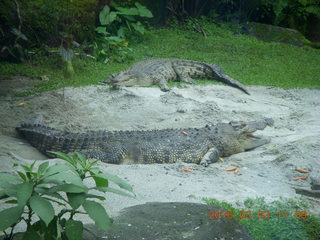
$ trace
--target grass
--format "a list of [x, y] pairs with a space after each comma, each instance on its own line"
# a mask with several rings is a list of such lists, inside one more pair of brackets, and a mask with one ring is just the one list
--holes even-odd
[[[29, 61], [23, 64], [1, 63], [0, 68], [0, 74], [5, 76], [18, 74], [32, 77], [47, 76], [50, 80], [39, 85], [35, 90], [28, 93], [46, 91], [68, 86], [77, 86], [95, 84], [105, 79], [111, 74], [125, 69], [135, 62], [151, 58], [176, 58], [189, 59], [211, 63], [219, 64], [227, 74], [246, 85], [265, 85], [286, 88], [320, 88], [320, 69], [319, 65], [320, 59], [320, 50], [304, 47], [299, 47], [278, 43], [267, 43], [245, 35], [235, 35], [225, 28], [218, 27], [214, 24], [203, 21], [201, 26], [209, 37], [205, 38], [200, 34], [185, 27], [177, 27], [166, 29], [149, 29], [141, 41], [132, 44], [134, 60], [124, 63], [113, 63], [105, 64], [86, 58], [75, 57], [73, 63], [76, 74], [72, 79], [65, 79], [59, 57], [55, 55], [47, 57], [34, 57]], [[206, 80], [199, 80], [198, 84], [208, 84], [217, 82]]]
[[316, 240], [320, 239], [320, 216], [311, 215], [308, 211], [310, 207], [306, 200], [290, 200], [274, 201], [267, 204], [264, 198], [258, 198], [254, 199], [248, 199], [241, 203], [245, 208], [239, 209], [235, 208], [229, 203], [225, 202], [221, 202], [215, 199], [204, 199], [210, 205], [220, 206], [233, 214], [232, 219], [234, 219], [246, 228], [252, 238], [256, 240], [284, 240], [293, 239]]

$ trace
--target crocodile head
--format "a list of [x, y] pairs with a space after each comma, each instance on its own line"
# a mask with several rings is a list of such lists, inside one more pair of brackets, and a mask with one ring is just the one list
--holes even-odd
[[253, 134], [259, 130], [263, 130], [267, 126], [272, 126], [274, 122], [272, 118], [264, 118], [264, 119], [256, 121], [245, 122], [241, 121], [233, 121], [223, 125], [220, 133], [225, 137], [224, 141], [224, 145], [222, 154], [225, 156], [229, 156], [229, 155], [241, 152], [248, 151], [268, 143], [270, 142], [270, 137], [266, 137], [261, 135]]
[[139, 73], [132, 73], [128, 71], [124, 71], [122, 72], [114, 74], [113, 74], [106, 80], [102, 82], [106, 83], [110, 83], [117, 86], [134, 86], [138, 85], [140, 86], [147, 85], [151, 85], [153, 82], [144, 75], [145, 74]]

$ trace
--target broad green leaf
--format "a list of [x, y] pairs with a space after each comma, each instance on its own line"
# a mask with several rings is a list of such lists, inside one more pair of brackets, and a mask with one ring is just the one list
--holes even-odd
[[0, 187], [4, 189], [2, 190], [6, 193], [5, 194], [11, 197], [16, 197], [17, 195], [17, 190], [18, 184], [12, 184], [5, 182], [0, 182]]
[[108, 35], [108, 32], [106, 31], [106, 27], [102, 27], [100, 26], [96, 28], [95, 31], [99, 33], [104, 35]]
[[71, 171], [76, 169], [71, 165], [69, 164], [65, 164], [59, 163], [54, 165], [53, 165], [48, 168], [45, 174], [45, 177], [48, 177], [55, 174], [71, 170]]
[[99, 18], [101, 26], [102, 25], [107, 25], [111, 23], [115, 20], [117, 16], [117, 12], [110, 12], [110, 8], [106, 5], [103, 9], [99, 14]]
[[12, 200], [5, 201], [6, 204], [18, 204], [18, 201], [16, 199], [12, 199]]
[[30, 166], [22, 164], [14, 163], [13, 166], [16, 167], [18, 166], [22, 168], [27, 172], [33, 171], [32, 170], [32, 168]]
[[129, 15], [134, 16], [139, 15], [139, 12], [137, 8], [128, 8], [118, 7], [114, 7], [120, 12], [117, 14], [124, 15]]
[[97, 164], [97, 162], [101, 161], [99, 160], [92, 160], [88, 161], [88, 164], [87, 169], [91, 169], [93, 166]]
[[58, 173], [54, 175], [50, 176], [45, 179], [42, 180], [43, 183], [49, 183], [53, 181], [51, 180], [56, 181], [68, 183], [71, 183], [75, 185], [77, 185], [81, 187], [85, 188], [85, 186], [83, 183], [81, 178], [73, 172], [69, 171], [68, 172], [64, 172]]
[[110, 10], [110, 7], [107, 5], [103, 6], [105, 7], [100, 11], [99, 17], [100, 21], [101, 22], [100, 16], [101, 17], [102, 16], [103, 17], [108, 14], [109, 14]]
[[86, 193], [67, 193], [67, 195], [69, 202], [70, 206], [75, 210], [77, 209], [82, 205], [86, 198]]
[[125, 37], [126, 29], [126, 28], [121, 26], [117, 32], [117, 34], [120, 38], [124, 38]]
[[61, 152], [49, 151], [47, 152], [54, 154], [55, 154], [55, 155], [63, 160], [65, 160], [69, 162], [70, 158], [70, 156], [66, 154]]
[[94, 180], [97, 187], [108, 187], [108, 180], [104, 178], [101, 178], [96, 176], [92, 176], [92, 177]]
[[65, 229], [66, 235], [68, 239], [69, 240], [77, 240], [82, 239], [83, 231], [83, 226], [82, 222], [70, 219], [66, 221]]
[[137, 23], [132, 23], [133, 28], [138, 32], [142, 34], [144, 34], [145, 30], [141, 23], [139, 22]]
[[140, 16], [143, 17], [152, 18], [153, 16], [152, 12], [149, 10], [144, 6], [137, 2], [136, 1], [135, 5], [137, 8]]
[[113, 44], [121, 43], [123, 40], [123, 39], [117, 36], [111, 36], [107, 38], [109, 39], [108, 40], [109, 42], [113, 41]]
[[18, 178], [18, 177], [11, 174], [5, 173], [0, 173], [0, 182], [15, 183], [21, 183], [22, 181], [22, 180]]
[[55, 214], [54, 209], [51, 203], [47, 200], [39, 196], [32, 196], [29, 201], [32, 209], [39, 217], [40, 219], [44, 221], [47, 226], [53, 218]]
[[106, 16], [105, 20], [105, 24], [103, 25], [107, 25], [110, 24], [114, 21], [116, 20], [117, 16], [117, 12], [110, 12], [110, 14]]
[[49, 166], [49, 162], [47, 162], [49, 161], [45, 162], [39, 165], [38, 169], [38, 173], [43, 174], [48, 167]]
[[42, 197], [50, 202], [55, 203], [56, 203], [60, 206], [65, 206], [66, 208], [66, 204], [57, 200], [50, 198], [46, 197], [49, 195], [44, 195], [46, 196], [42, 196]]
[[86, 200], [82, 205], [85, 210], [88, 214], [91, 219], [95, 221], [96, 226], [106, 231], [108, 231], [109, 228], [112, 223], [112, 222], [103, 206], [100, 204], [94, 201], [92, 201]]
[[8, 198], [9, 197], [4, 190], [0, 190], [0, 200], [6, 198]]
[[128, 22], [135, 22], [136, 20], [134, 16], [128, 15], [123, 15], [123, 17], [127, 20], [129, 21], [126, 21], [127, 26], [131, 31], [130, 27], [130, 23]]
[[108, 187], [98, 187], [97, 189], [100, 191], [107, 192], [111, 192], [119, 195], [126, 196], [132, 198], [134, 198], [134, 196], [132, 195], [117, 189], [112, 188]]
[[81, 187], [81, 186], [73, 184], [63, 184], [52, 187], [48, 192], [51, 193], [58, 192], [60, 191], [72, 193], [84, 193], [88, 190], [86, 186]]
[[66, 199], [62, 197], [62, 195], [57, 192], [52, 192], [51, 189], [53, 188], [41, 188], [37, 187], [33, 190], [37, 193], [41, 194], [52, 197], [56, 198], [65, 202], [66, 202]]
[[27, 177], [23, 172], [17, 171], [16, 170], [17, 173], [23, 181], [27, 181]]
[[[55, 239], [60, 240], [61, 238], [61, 232], [62, 230], [58, 220], [58, 218], [56, 215], [51, 221], [48, 226], [43, 226], [42, 229], [43, 229], [47, 230], [45, 231], [44, 240], [48, 239], [53, 240]], [[40, 229], [41, 231], [41, 227]]]
[[86, 198], [95, 198], [101, 200], [102, 201], [107, 199], [105, 197], [93, 194], [86, 194]]
[[32, 226], [30, 227], [29, 227], [25, 233], [23, 235], [22, 240], [40, 240], [41, 238], [37, 232], [36, 232]]
[[19, 206], [15, 207], [14, 207], [6, 209], [0, 212], [0, 220], [1, 218], [0, 225], [0, 232], [5, 230], [9, 227], [15, 223], [16, 223], [23, 213], [23, 208], [22, 208]]
[[120, 187], [128, 191], [133, 191], [132, 186], [130, 185], [126, 182], [120, 178], [116, 176], [106, 173], [101, 172], [99, 169], [95, 168], [90, 171], [91, 176], [94, 176], [106, 179], [111, 181], [118, 185]]
[[17, 195], [18, 205], [20, 205], [22, 207], [26, 205], [28, 201], [32, 194], [33, 190], [33, 184], [28, 182], [21, 183], [23, 184], [18, 185], [17, 190]]

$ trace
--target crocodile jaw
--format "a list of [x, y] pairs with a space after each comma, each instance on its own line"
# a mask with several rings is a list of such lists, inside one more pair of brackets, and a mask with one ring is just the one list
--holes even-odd
[[250, 133], [247, 134], [242, 134], [238, 140], [244, 151], [248, 151], [261, 146], [270, 142], [272, 138], [268, 137], [259, 135], [254, 135]]
[[129, 83], [134, 79], [136, 78], [131, 74], [125, 71], [123, 72], [119, 72], [121, 73], [111, 75], [107, 81], [110, 83], [114, 84]]
[[245, 122], [240, 121], [238, 122], [230, 122], [231, 125], [236, 132], [238, 132], [238, 141], [242, 149], [245, 151], [251, 150], [258, 147], [268, 143], [272, 140], [270, 139], [272, 138], [260, 135], [253, 135], [256, 131], [265, 129], [268, 126], [272, 126], [274, 123], [273, 119], [269, 118], [265, 118], [257, 121]]

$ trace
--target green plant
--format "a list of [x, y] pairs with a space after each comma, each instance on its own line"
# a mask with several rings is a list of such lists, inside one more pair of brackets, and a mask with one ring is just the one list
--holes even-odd
[[113, 4], [115, 11], [111, 11], [109, 6], [106, 5], [102, 10], [99, 15], [100, 24], [105, 27], [107, 27], [110, 34], [115, 35], [115, 34], [120, 37], [130, 37], [127, 35], [144, 34], [145, 30], [144, 25], [140, 22], [140, 18], [149, 18], [153, 17], [152, 13], [144, 6], [137, 2], [134, 3], [135, 7], [126, 8], [118, 6], [115, 4]]
[[[15, 206], [6, 209], [0, 212], [0, 231], [4, 231], [6, 239], [12, 239], [14, 227], [23, 220], [26, 223], [27, 229], [23, 235], [23, 239], [44, 239], [48, 240], [55, 239], [82, 239], [82, 235], [84, 227], [81, 221], [74, 220], [75, 214], [88, 214], [98, 227], [107, 231], [112, 222], [103, 206], [99, 203], [90, 199], [105, 200], [105, 197], [91, 192], [98, 191], [104, 193], [111, 192], [125, 196], [133, 197], [132, 192], [131, 186], [119, 178], [103, 172], [95, 166], [97, 162], [89, 160], [79, 153], [68, 155], [61, 153], [53, 152], [59, 157], [67, 162], [65, 163], [57, 163], [50, 166], [48, 162], [44, 162], [35, 170], [35, 161], [30, 165], [18, 164], [14, 164], [15, 167], [21, 167], [24, 171], [17, 170], [15, 175], [4, 173], [0, 173], [0, 199], [4, 199], [6, 204], [15, 204]], [[89, 187], [85, 185], [84, 181], [90, 178], [94, 179], [95, 187]], [[109, 181], [111, 181], [128, 192], [109, 187]], [[61, 210], [57, 214], [52, 205], [57, 204]], [[33, 222], [34, 216], [37, 216], [39, 220]], [[4, 230], [12, 228], [9, 233]], [[81, 206], [85, 211], [80, 210]]]
[[101, 26], [97, 27], [96, 31], [98, 35], [94, 44], [93, 43], [94, 53], [98, 60], [105, 62], [112, 61], [114, 60], [120, 62], [125, 60], [129, 56], [132, 49], [128, 47], [128, 39], [138, 35], [144, 34], [145, 30], [144, 26], [139, 20], [139, 18], [151, 18], [152, 14], [146, 7], [136, 2], [135, 7], [127, 8], [118, 6], [114, 3], [113, 6], [115, 10], [111, 10], [109, 6], [107, 5], [103, 8], [99, 15], [99, 19]]
[[128, 58], [130, 58], [130, 54], [132, 51], [132, 49], [128, 47], [128, 41], [125, 39], [121, 37], [117, 36], [110, 36], [110, 35], [106, 30], [106, 29], [102, 27], [98, 27], [96, 30], [99, 35], [93, 44], [93, 54], [96, 58], [98, 62], [99, 61], [106, 63], [110, 61], [122, 62]]
[[301, 31], [302, 33], [306, 33], [307, 27], [309, 23], [308, 21], [310, 16], [312, 15], [320, 17], [320, 0], [283, 0], [277, 1], [265, 0], [261, 0], [261, 4], [260, 8], [262, 9], [262, 14], [269, 16], [273, 16], [272, 21], [273, 24], [282, 26], [287, 27], [294, 28]]
[[0, 50], [0, 59], [11, 60], [17, 62], [23, 62], [25, 61], [26, 51], [22, 43], [27, 43], [28, 39], [25, 34], [24, 35], [21, 31], [22, 25], [22, 19], [20, 13], [20, 6], [17, 0], [12, 1], [15, 3], [16, 9], [16, 13], [18, 20], [18, 27], [12, 27], [10, 32], [8, 33], [4, 32], [4, 30], [0, 27], [1, 32], [3, 36], [3, 40], [0, 41], [3, 45], [3, 46]]

